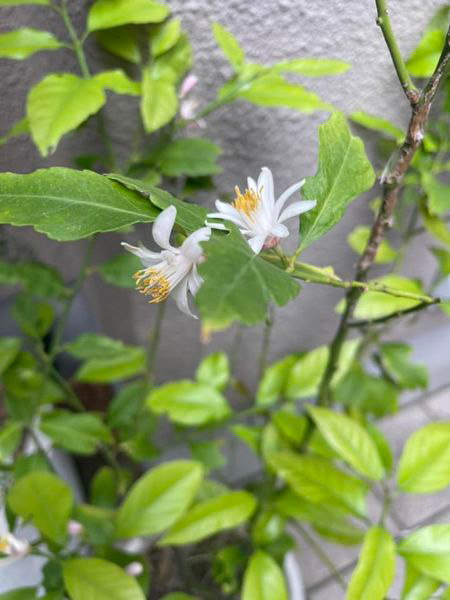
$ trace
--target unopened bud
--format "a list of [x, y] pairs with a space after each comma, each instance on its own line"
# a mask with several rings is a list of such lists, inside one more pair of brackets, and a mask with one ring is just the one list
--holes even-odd
[[130, 563], [125, 567], [125, 571], [128, 575], [137, 577], [143, 573], [143, 566], [140, 562], [136, 561]]
[[73, 520], [69, 520], [67, 527], [67, 530], [70, 536], [74, 537], [78, 537], [82, 534], [83, 530], [83, 526], [77, 521]]

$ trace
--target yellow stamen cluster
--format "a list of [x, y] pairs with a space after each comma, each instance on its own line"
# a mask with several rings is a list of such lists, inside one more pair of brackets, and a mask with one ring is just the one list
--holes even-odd
[[7, 554], [9, 553], [10, 545], [8, 539], [5, 537], [0, 537], [0, 554]]
[[152, 268], [140, 270], [132, 276], [136, 281], [136, 287], [141, 294], [152, 296], [151, 297], [150, 303], [158, 303], [165, 300], [168, 296], [170, 291], [170, 287], [168, 279], [157, 270], [157, 269]]
[[238, 186], [236, 186], [235, 189], [236, 197], [232, 204], [236, 210], [249, 216], [255, 211], [258, 206], [260, 201], [260, 197], [258, 193], [253, 190], [248, 189], [242, 194]]

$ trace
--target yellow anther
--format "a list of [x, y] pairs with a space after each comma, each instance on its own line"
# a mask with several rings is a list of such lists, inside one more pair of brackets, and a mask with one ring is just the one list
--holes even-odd
[[168, 279], [157, 270], [158, 269], [150, 268], [136, 272], [133, 277], [136, 281], [137, 290], [142, 294], [151, 296], [150, 303], [157, 303], [163, 301], [168, 297], [170, 290], [170, 285]]
[[242, 194], [238, 186], [236, 186], [235, 189], [236, 197], [232, 204], [236, 210], [249, 216], [255, 211], [258, 206], [260, 202], [260, 197], [258, 193], [253, 190], [248, 189]]

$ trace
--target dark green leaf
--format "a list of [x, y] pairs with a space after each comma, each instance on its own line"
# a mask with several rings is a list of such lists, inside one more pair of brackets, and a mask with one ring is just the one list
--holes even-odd
[[11, 365], [17, 356], [19, 352], [21, 345], [21, 341], [19, 338], [9, 337], [0, 338], [0, 375]]
[[221, 172], [220, 168], [216, 163], [217, 158], [221, 151], [219, 147], [207, 139], [199, 138], [184, 138], [182, 139], [174, 140], [164, 147], [158, 155], [158, 162], [160, 171], [164, 175], [174, 177], [185, 175], [193, 177], [211, 175]]
[[128, 252], [122, 252], [106, 262], [99, 267], [99, 270], [103, 278], [110, 284], [126, 288], [135, 288], [135, 281], [132, 277], [135, 272], [142, 268], [141, 262], [139, 258]]
[[64, 283], [59, 274], [56, 270], [49, 266], [41, 263], [33, 262], [28, 262], [10, 263], [0, 260], [0, 283], [13, 285], [18, 284], [22, 285], [26, 291], [35, 296], [45, 298], [64, 298], [67, 294]]
[[0, 428], [0, 461], [5, 462], [16, 450], [21, 440], [22, 436], [23, 427], [22, 423], [13, 421], [5, 421]]
[[87, 455], [95, 453], [101, 443], [107, 443], [111, 441], [112, 437], [110, 432], [98, 416], [89, 413], [81, 414], [76, 414], [62, 410], [44, 414], [41, 419], [40, 428], [52, 441], [55, 445], [77, 454]]
[[115, 508], [118, 495], [118, 477], [116, 472], [111, 467], [103, 466], [97, 471], [90, 484], [90, 500], [93, 505], [105, 508]]
[[0, 137], [0, 145], [4, 144], [13, 138], [23, 135], [29, 134], [29, 127], [28, 120], [25, 116], [11, 127], [5, 135]]
[[19, 325], [22, 331], [29, 336], [38, 339], [43, 338], [50, 328], [53, 322], [54, 312], [52, 305], [43, 301], [37, 301], [31, 296], [25, 292], [23, 292], [17, 296], [12, 312], [12, 315]]
[[99, 31], [96, 35], [97, 40], [103, 48], [116, 56], [129, 61], [133, 63], [138, 64], [140, 60], [140, 56], [139, 47], [135, 36], [132, 30], [126, 26], [112, 29]]
[[221, 467], [226, 464], [226, 459], [221, 450], [221, 446], [223, 445], [223, 440], [191, 442], [189, 445], [193, 459], [203, 464], [208, 471], [220, 468]]

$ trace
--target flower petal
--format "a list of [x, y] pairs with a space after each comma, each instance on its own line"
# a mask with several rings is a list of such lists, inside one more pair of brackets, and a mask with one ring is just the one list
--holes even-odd
[[180, 248], [180, 253], [194, 264], [202, 257], [203, 251], [199, 243], [209, 240], [211, 234], [211, 230], [208, 226], [195, 231], [186, 238]]
[[278, 222], [281, 223], [286, 220], [295, 216], [297, 216], [314, 208], [316, 204], [316, 201], [299, 201], [293, 203], [285, 209], [282, 212], [278, 219]]
[[121, 245], [128, 251], [140, 258], [144, 266], [151, 266], [155, 260], [161, 260], [161, 254], [157, 252], [153, 252], [142, 246], [139, 247], [133, 246], [125, 242], [121, 242]]
[[187, 289], [188, 287], [188, 279], [186, 276], [175, 289], [172, 293], [177, 306], [182, 312], [196, 319], [199, 318], [191, 312], [188, 301]]
[[248, 240], [248, 242], [250, 246], [255, 253], [255, 254], [259, 254], [263, 246], [267, 236], [261, 236], [263, 235], [259, 236], [256, 236]]
[[241, 213], [231, 204], [223, 202], [219, 200], [216, 200], [215, 205], [218, 211], [222, 214], [224, 214], [235, 217], [241, 220], [242, 220]]
[[275, 200], [274, 197], [274, 186], [272, 173], [269, 168], [263, 167], [259, 176], [258, 181], [258, 190], [260, 194], [264, 204], [271, 209], [274, 205]]
[[159, 216], [156, 219], [153, 226], [153, 237], [158, 246], [164, 249], [173, 251], [177, 250], [170, 244], [170, 237], [174, 224], [177, 212], [175, 206], [169, 206], [161, 212]]
[[289, 231], [286, 226], [281, 224], [282, 223], [279, 223], [273, 227], [272, 228], [270, 233], [275, 237], [283, 238], [288, 236], [289, 235]]
[[208, 221], [205, 221], [205, 225], [210, 228], [213, 229], [225, 231], [228, 231], [228, 228], [222, 223], [212, 223]]
[[221, 213], [208, 213], [206, 218], [221, 219], [226, 221], [230, 221], [237, 225], [240, 228], [247, 228], [247, 226], [245, 222], [240, 217], [236, 217], [232, 215], [229, 215]]
[[203, 283], [203, 279], [198, 273], [197, 267], [194, 264], [194, 266], [190, 275], [189, 274], [188, 282], [188, 286], [190, 293], [191, 291], [192, 296], [196, 296], [195, 295], [202, 284]]
[[275, 204], [275, 217], [277, 218], [281, 211], [285, 203], [289, 197], [303, 186], [305, 182], [304, 179], [299, 182], [294, 184], [284, 191], [281, 195], [277, 200]]
[[247, 179], [247, 186], [250, 191], [258, 192], [258, 190], [256, 182], [253, 178], [249, 177]]

